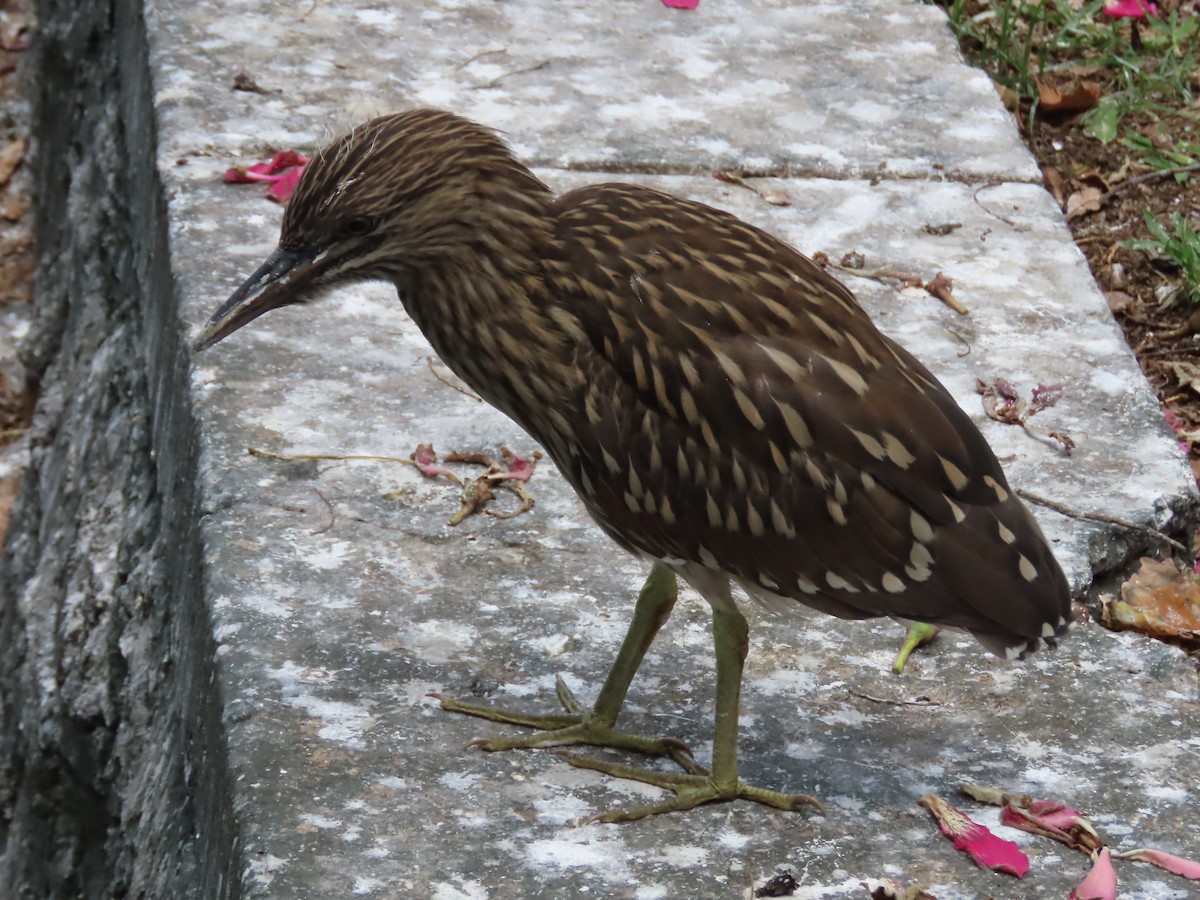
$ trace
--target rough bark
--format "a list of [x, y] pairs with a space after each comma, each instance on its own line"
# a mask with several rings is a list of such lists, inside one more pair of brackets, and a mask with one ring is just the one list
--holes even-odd
[[176, 318], [164, 206], [155, 166], [154, 116], [142, 8], [137, 0], [41, 0], [34, 61], [38, 271], [36, 323], [23, 358], [39, 389], [31, 465], [12, 519], [0, 575], [0, 881], [6, 898], [238, 896], [236, 847], [213, 674], [213, 645], [200, 590], [195, 431], [188, 404], [186, 352]]

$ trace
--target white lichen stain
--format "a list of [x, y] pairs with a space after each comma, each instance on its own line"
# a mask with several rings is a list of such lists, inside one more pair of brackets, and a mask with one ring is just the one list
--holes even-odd
[[627, 863], [631, 857], [631, 851], [619, 834], [614, 835], [612, 829], [604, 826], [588, 825], [568, 831], [561, 832], [559, 837], [535, 840], [524, 847], [525, 862], [537, 868], [564, 871], [579, 868], [591, 870], [610, 882], [626, 882], [632, 877]]
[[716, 836], [718, 842], [721, 846], [733, 851], [739, 851], [745, 848], [755, 838], [751, 835], [746, 834], [727, 827], [718, 832]]
[[856, 727], [872, 721], [874, 717], [863, 713], [853, 707], [843, 704], [837, 710], [818, 717], [819, 721], [830, 726], [847, 726]]
[[555, 634], [529, 640], [526, 645], [533, 654], [540, 654], [546, 658], [551, 659], [561, 656], [567, 649], [573, 639], [573, 635]]
[[338, 569], [346, 558], [353, 550], [353, 544], [347, 541], [339, 541], [320, 548], [307, 548], [301, 560], [306, 565], [320, 571], [329, 571]]
[[584, 801], [572, 795], [557, 793], [551, 797], [534, 800], [533, 805], [539, 820], [555, 825], [562, 825], [587, 815], [595, 811]]
[[341, 820], [320, 814], [312, 813], [303, 813], [299, 817], [303, 822], [316, 828], [324, 830], [337, 828], [342, 825]]
[[327, 699], [314, 694], [305, 682], [323, 683], [332, 680], [328, 671], [302, 667], [289, 661], [281, 666], [267, 669], [267, 674], [279, 682], [283, 699], [294, 708], [302, 710], [312, 717], [321, 721], [316, 733], [320, 738], [345, 745], [348, 749], [361, 750], [367, 748], [362, 736], [374, 726], [376, 721], [370, 712], [373, 701], [362, 700], [357, 703]]
[[263, 887], [269, 886], [273, 881], [276, 873], [282, 869], [290, 862], [290, 858], [275, 856], [267, 852], [250, 856], [246, 864], [250, 877], [258, 886]]
[[754, 680], [754, 690], [766, 696], [803, 696], [817, 689], [820, 683], [820, 679], [815, 673], [790, 669], [779, 669], [766, 676]]
[[1145, 795], [1153, 799], [1160, 800], [1176, 803], [1182, 803], [1188, 800], [1191, 796], [1191, 792], [1178, 787], [1162, 785], [1156, 785], [1145, 788]]
[[449, 662], [473, 651], [480, 640], [478, 630], [470, 624], [451, 620], [429, 620], [412, 624], [397, 635], [399, 642], [426, 663], [441, 664]]
[[473, 789], [480, 776], [477, 774], [456, 773], [448, 772], [441, 775], [438, 779], [438, 783], [459, 793], [464, 793]]
[[695, 868], [705, 865], [710, 854], [709, 850], [700, 846], [688, 845], [678, 845], [665, 847], [652, 856], [652, 859], [680, 868]]
[[388, 886], [385, 881], [367, 876], [355, 876], [352, 890], [354, 895], [361, 896], [371, 894]]
[[432, 886], [431, 900], [488, 900], [490, 894], [486, 887], [479, 881], [456, 874], [452, 875], [455, 883], [441, 882]]

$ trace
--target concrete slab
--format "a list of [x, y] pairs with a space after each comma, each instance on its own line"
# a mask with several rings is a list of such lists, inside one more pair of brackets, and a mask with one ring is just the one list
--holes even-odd
[[[1082, 856], [1024, 837], [1036, 874], [1023, 883], [977, 870], [941, 837], [914, 800], [966, 780], [1066, 799], [1089, 812], [1115, 842], [1196, 854], [1192, 822], [1200, 771], [1196, 674], [1179, 651], [1089, 626], [1060, 650], [1018, 667], [986, 658], [968, 639], [949, 636], [898, 680], [887, 671], [900, 633], [891, 623], [845, 624], [817, 616], [753, 617], [740, 749], [745, 778], [826, 798], [828, 816], [778, 814], [735, 804], [623, 826], [565, 827], [566, 820], [643, 796], [651, 789], [573, 770], [549, 753], [482, 754], [460, 749], [472, 737], [505, 729], [436, 710], [429, 689], [547, 708], [558, 672], [589, 701], [611, 662], [643, 571], [601, 536], [549, 464], [533, 478], [537, 509], [507, 522], [479, 516], [451, 530], [455, 491], [396, 464], [280, 461], [246, 455], [249, 445], [274, 453], [408, 454], [422, 441], [444, 450], [533, 449], [513, 424], [442, 383], [428, 368], [429, 350], [389, 289], [360, 287], [308, 308], [276, 313], [197, 360], [192, 382], [202, 418], [207, 576], [249, 897], [746, 896], [753, 883], [788, 865], [801, 876], [801, 898], [862, 894], [859, 882], [886, 874], [925, 884], [945, 898], [1064, 896], [1085, 870]], [[672, 12], [655, 3], [315, 4], [309, 12], [255, 0], [211, 8], [168, 2], [149, 11], [173, 259], [185, 326], [199, 323], [274, 246], [279, 213], [252, 189], [219, 184], [221, 170], [271, 145], [311, 148], [333, 132], [378, 110], [435, 102], [502, 128], [557, 189], [605, 179], [604, 169], [730, 209], [807, 250], [952, 277], [970, 317], [864, 279], [846, 278], [884, 328], [926, 361], [981, 424], [1016, 484], [1072, 506], [1188, 531], [1196, 498], [1189, 471], [1062, 222], [984, 77], [961, 64], [936, 9], [903, 3], [702, 5], [700, 15]], [[693, 596], [676, 613], [635, 683], [626, 715], [633, 729], [676, 734], [707, 753], [712, 672], [706, 608]], [[1071, 433], [1080, 446], [1071, 457], [984, 417], [973, 383], [999, 375], [1022, 388], [1061, 381], [1065, 397], [1036, 424]], [[1038, 512], [1076, 587], [1145, 550], [1147, 539]], [[786, 208], [694, 172], [725, 166], [838, 177], [772, 180], [793, 198]], [[1183, 886], [1142, 867], [1121, 869], [1128, 897], [1184, 898]], [[280, 95], [226, 93], [241, 70]], [[930, 707], [881, 704], [927, 696]], [[923, 225], [961, 224], [940, 238]]]
[[[1094, 628], [1026, 667], [986, 659], [967, 639], [952, 637], [901, 681], [887, 671], [900, 633], [893, 624], [844, 624], [814, 616], [755, 621], [743, 716], [745, 777], [818, 794], [832, 802], [828, 819], [725, 807], [619, 828], [564, 829], [564, 821], [643, 795], [647, 789], [572, 770], [548, 753], [483, 755], [460, 749], [470, 738], [502, 729], [437, 711], [425, 692], [476, 693], [541, 709], [551, 703], [556, 672], [589, 698], [608, 669], [643, 571], [602, 536], [549, 465], [532, 480], [538, 508], [510, 522], [476, 517], [451, 530], [456, 491], [402, 466], [376, 463], [282, 463], [245, 455], [247, 445], [275, 452], [407, 455], [422, 441], [440, 449], [533, 449], [515, 425], [440, 382], [427, 365], [430, 351], [388, 289], [352, 289], [314, 307], [277, 313], [198, 359], [194, 385], [210, 424], [204, 468], [213, 509], [206, 521], [212, 594], [228, 694], [232, 758], [245, 791], [242, 808], [256, 885], [271, 897], [357, 890], [365, 896], [526, 896], [591, 892], [606, 896], [735, 896], [782, 864], [804, 872], [807, 897], [853, 892], [861, 879], [892, 873], [936, 884], [938, 897], [1028, 897], [1030, 888], [976, 870], [938, 837], [914, 799], [968, 780], [1068, 798], [1133, 840], [1187, 851], [1200, 762], [1195, 674], [1179, 652]], [[784, 209], [710, 178], [653, 178], [660, 187], [730, 209], [810, 251], [863, 252], [869, 263], [951, 275], [969, 316], [861, 279], [852, 283], [881, 324], [931, 365], [1006, 458], [1013, 484], [1073, 505], [1166, 525], [1191, 507], [1189, 472], [1052, 203], [1041, 189], [1017, 183], [981, 192], [961, 184], [780, 181], [794, 202]], [[171, 172], [174, 247], [187, 320], [196, 321], [269, 249], [278, 213], [255, 194], [213, 183], [220, 165], [199, 161]], [[678, 613], [635, 686], [628, 715], [640, 730], [671, 732], [705, 748], [711, 719], [711, 656], [704, 605], [697, 599]], [[1062, 381], [1065, 397], [1040, 424], [1073, 433], [1080, 446], [1071, 457], [983, 416], [973, 380], [998, 375], [1024, 387]], [[1078, 588], [1128, 548], [1101, 539], [1109, 530], [1038, 512]], [[1082, 858], [1029, 840], [1040, 892], [1064, 894], [1081, 875]], [[1176, 897], [1147, 869], [1122, 878], [1157, 897]], [[888, 707], [863, 696], [935, 699], [934, 708]], [[602, 176], [541, 172], [561, 189]], [[963, 226], [940, 238], [922, 227], [949, 221]]]
[[[1017, 135], [985, 74], [963, 65], [939, 9], [902, 0], [869, 0], [853, 3], [709, 2], [688, 13], [645, 0], [473, 3], [451, 0], [429, 3], [368, 3], [328, 0], [306, 6], [250, 0], [229, 0], [217, 10], [202, 4], [166, 1], [148, 11], [156, 42], [156, 100], [164, 127], [160, 147], [165, 162], [206, 149], [223, 155], [255, 156], [267, 148], [311, 143], [315, 135], [332, 136], [373, 115], [419, 105], [450, 109], [505, 131], [523, 158], [535, 164], [616, 171], [705, 172], [718, 168], [840, 177], [882, 171], [892, 176], [1040, 181], [1040, 172]], [[245, 73], [270, 93], [229, 92], [237, 74]]]

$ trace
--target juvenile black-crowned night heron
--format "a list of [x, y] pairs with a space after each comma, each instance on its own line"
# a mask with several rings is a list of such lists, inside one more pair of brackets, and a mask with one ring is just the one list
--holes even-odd
[[[603, 769], [673, 789], [669, 800], [599, 817], [612, 821], [740, 797], [791, 810], [813, 799], [751, 787], [737, 779], [736, 750], [739, 693], [749, 629], [730, 592], [735, 584], [755, 598], [802, 604], [842, 618], [899, 617], [966, 629], [994, 654], [1014, 658], [1065, 633], [1071, 616], [1067, 583], [1034, 519], [1009, 489], [1001, 466], [976, 427], [924, 365], [878, 331], [847, 289], [790, 246], [724, 212], [640, 186], [606, 183], [555, 196], [487, 129], [444, 111], [418, 110], [377, 118], [321, 150], [309, 164], [285, 213], [278, 249], [216, 313], [195, 342], [203, 350], [270, 309], [307, 300], [335, 285], [364, 279], [394, 282], [405, 308], [449, 368], [544, 446], [600, 526], [621, 546], [652, 563], [627, 636], [592, 710], [531, 717], [443, 701], [447, 707], [544, 730], [518, 739], [479, 741], [487, 749], [593, 744], [670, 755], [687, 770], [679, 775], [602, 765]], [[675, 601], [679, 575], [710, 602], [718, 671], [712, 770], [703, 769], [672, 739], [652, 740], [614, 730], [631, 679]]]

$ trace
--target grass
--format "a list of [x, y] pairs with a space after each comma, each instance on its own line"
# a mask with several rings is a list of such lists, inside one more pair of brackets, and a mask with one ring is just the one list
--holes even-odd
[[[1135, 19], [1120, 19], [1104, 14], [1104, 0], [940, 0], [955, 33], [971, 61], [985, 69], [1001, 89], [1009, 106], [1017, 111], [1030, 136], [1043, 116], [1074, 117], [1074, 126], [1106, 147], [1119, 139], [1134, 166], [1185, 182], [1200, 163], [1200, 144], [1174, 135], [1190, 134], [1192, 124], [1200, 121], [1200, 18], [1171, 11]], [[1180, 298], [1200, 305], [1200, 235], [1184, 215], [1171, 211], [1169, 226], [1144, 209], [1143, 217], [1149, 239], [1120, 241], [1121, 248], [1149, 253], [1179, 268], [1182, 280]], [[1061, 106], [1061, 98], [1070, 94], [1078, 98], [1074, 108]]]
[[1084, 129], [1104, 143], [1116, 138], [1120, 124], [1129, 114], [1150, 115], [1187, 111], [1195, 101], [1195, 74], [1200, 66], [1200, 22], [1194, 17], [1182, 17], [1177, 13], [1138, 20], [1117, 20], [1103, 14], [1104, 0], [1089, 0], [1075, 9], [1069, 0], [956, 0], [944, 5], [954, 31], [974, 59], [1027, 110], [1031, 127], [1042, 101], [1042, 86], [1055, 79], [1074, 78], [1094, 82], [1101, 92], [1100, 102], [1084, 116]]
[[1181, 214], [1173, 213], [1171, 219], [1173, 233], [1169, 232], [1162, 222], [1147, 211], [1144, 215], [1151, 240], [1122, 241], [1121, 246], [1130, 249], [1146, 251], [1158, 254], [1179, 268], [1182, 275], [1184, 297], [1194, 303], [1200, 303], [1200, 235]]

